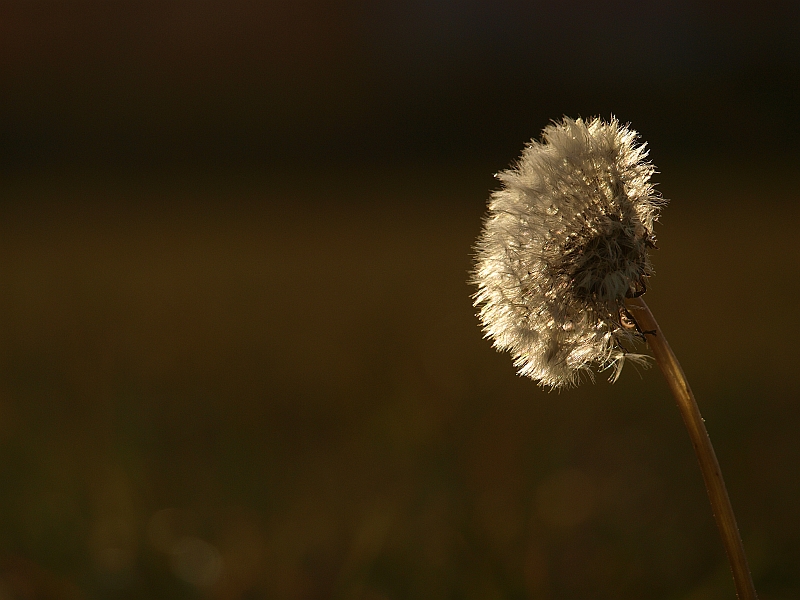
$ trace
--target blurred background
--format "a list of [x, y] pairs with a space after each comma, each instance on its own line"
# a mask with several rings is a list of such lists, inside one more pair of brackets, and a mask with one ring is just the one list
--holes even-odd
[[649, 144], [661, 192], [673, 202], [663, 213], [648, 300], [685, 367], [718, 452], [762, 599], [800, 598], [800, 414], [795, 350], [797, 338], [800, 96], [800, 7], [797, 2], [632, 2], [253, 0], [2, 0], [0, 15], [0, 599], [210, 598], [215, 599], [730, 599], [734, 589], [688, 437], [658, 371], [626, 368], [620, 379], [553, 395], [516, 376], [509, 356], [496, 353], [480, 333], [466, 281], [494, 173], [508, 166], [552, 118], [598, 115], [631, 123]]

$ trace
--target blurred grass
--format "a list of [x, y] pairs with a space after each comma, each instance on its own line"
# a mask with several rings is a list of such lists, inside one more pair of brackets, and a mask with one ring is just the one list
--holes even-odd
[[[481, 338], [465, 281], [491, 178], [454, 171], [437, 174], [414, 172], [288, 178], [16, 181], [7, 188], [0, 236], [0, 598], [663, 598], [733, 598], [733, 588], [687, 436], [658, 372], [627, 369], [615, 387], [604, 382], [553, 395], [514, 375], [510, 357], [498, 354]], [[692, 380], [720, 459], [763, 599], [795, 598], [800, 593], [798, 395], [795, 368], [798, 198], [788, 174], [743, 173], [712, 179], [687, 170], [661, 177], [663, 194], [674, 201], [663, 213], [649, 302]]]

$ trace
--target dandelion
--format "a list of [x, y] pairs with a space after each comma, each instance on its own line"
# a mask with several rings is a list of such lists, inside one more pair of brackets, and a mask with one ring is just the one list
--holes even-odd
[[478, 288], [474, 298], [485, 333], [498, 349], [511, 351], [520, 374], [530, 377], [545, 387], [560, 388], [576, 385], [584, 374], [593, 377], [591, 368], [613, 369], [611, 380], [616, 380], [626, 359], [644, 364], [648, 357], [628, 351], [638, 341], [646, 341], [675, 398], [695, 450], [740, 600], [757, 600], [742, 542], [720, 468], [693, 394], [684, 373], [643, 298], [647, 279], [653, 272], [647, 250], [656, 247], [653, 227], [665, 202], [656, 193], [650, 179], [656, 169], [647, 160], [646, 145], [637, 143], [638, 133], [612, 118], [610, 122], [566, 118], [545, 128], [541, 142], [531, 141], [514, 167], [497, 175], [503, 187], [492, 194], [484, 226], [476, 246], [477, 261], [471, 280]]
[[578, 384], [582, 373], [592, 377], [591, 367], [613, 368], [611, 379], [616, 380], [626, 359], [642, 363], [646, 357], [630, 352], [637, 333], [626, 320], [624, 299], [641, 294], [652, 271], [647, 249], [655, 246], [653, 226], [663, 203], [650, 181], [654, 168], [646, 159], [645, 145], [637, 145], [637, 133], [613, 119], [607, 123], [597, 119], [588, 121], [567, 119], [545, 128], [542, 142], [531, 141], [514, 168], [496, 175], [504, 187], [492, 194], [483, 232], [477, 244], [477, 263], [472, 280], [479, 286], [474, 298], [484, 330], [498, 349], [511, 351], [520, 373], [554, 389]]

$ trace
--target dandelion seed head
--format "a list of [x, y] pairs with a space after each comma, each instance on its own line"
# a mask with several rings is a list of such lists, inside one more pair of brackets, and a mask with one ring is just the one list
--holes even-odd
[[647, 248], [656, 247], [653, 226], [664, 203], [650, 181], [655, 170], [647, 158], [646, 144], [637, 144], [638, 133], [613, 118], [607, 123], [598, 118], [587, 120], [565, 118], [544, 128], [542, 140], [529, 142], [515, 166], [496, 175], [503, 187], [492, 193], [482, 232], [476, 244], [476, 262], [471, 281], [479, 287], [474, 297], [484, 331], [498, 349], [510, 351], [520, 373], [552, 388], [576, 386], [584, 375], [593, 378], [592, 368], [613, 369], [611, 380], [616, 380], [625, 360], [643, 363], [647, 357], [626, 351], [635, 343], [636, 329], [623, 324], [624, 298], [645, 292], [645, 278], [653, 274]]

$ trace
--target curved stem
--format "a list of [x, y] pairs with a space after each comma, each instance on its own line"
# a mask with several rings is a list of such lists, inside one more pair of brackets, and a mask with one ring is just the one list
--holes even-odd
[[717, 459], [697, 404], [681, 366], [645, 302], [640, 298], [626, 299], [626, 305], [644, 336], [676, 400], [700, 465], [715, 520], [730, 563], [739, 600], [758, 600], [733, 511]]

